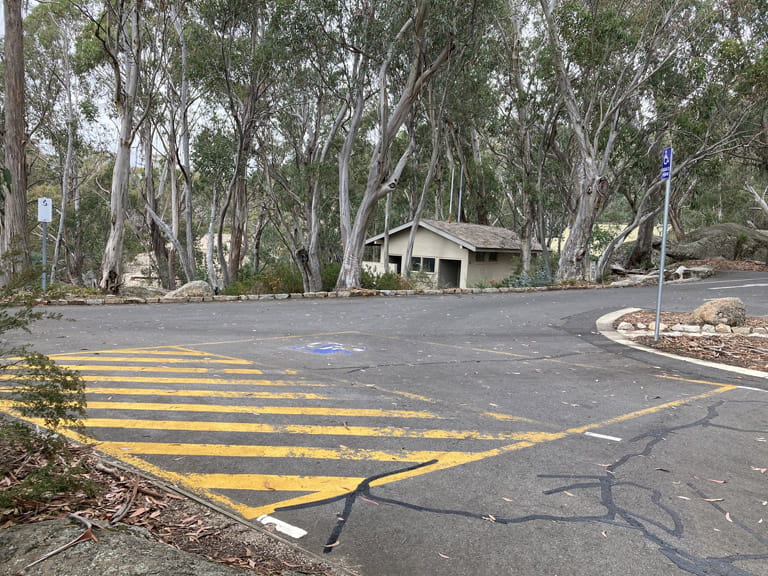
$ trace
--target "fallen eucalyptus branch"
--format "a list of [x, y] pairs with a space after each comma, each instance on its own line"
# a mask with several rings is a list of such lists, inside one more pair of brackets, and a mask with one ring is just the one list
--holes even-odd
[[37, 565], [59, 553], [68, 549], [81, 542], [90, 541], [98, 542], [98, 539], [93, 532], [94, 527], [104, 528], [100, 524], [73, 513], [68, 515], [68, 518], [75, 520], [83, 524], [86, 528], [84, 532], [77, 538], [46, 554], [37, 560], [29, 564], [16, 574], [21, 576], [27, 570]]

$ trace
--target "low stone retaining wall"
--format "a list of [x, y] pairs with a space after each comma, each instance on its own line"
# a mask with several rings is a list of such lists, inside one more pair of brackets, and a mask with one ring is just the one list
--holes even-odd
[[[722, 335], [732, 335], [761, 336], [768, 337], [768, 329], [763, 327], [741, 326], [732, 327], [725, 324], [712, 325], [708, 324], [702, 325], [675, 324], [670, 326], [662, 322], [659, 326], [659, 332], [668, 335], [699, 335], [703, 336]], [[647, 324], [641, 323], [633, 323], [624, 321], [618, 324], [616, 329], [628, 336], [643, 336], [655, 333], [655, 327], [654, 323]]]
[[[457, 288], [446, 289], [402, 290], [358, 290], [306, 293], [260, 294], [238, 295], [193, 296], [183, 297], [129, 297], [111, 296], [38, 299], [36, 303], [42, 305], [62, 306], [71, 305], [105, 305], [128, 304], [183, 303], [218, 302], [267, 301], [272, 300], [372, 297], [394, 297], [428, 295], [470, 295], [477, 294], [510, 293], [575, 289], [584, 287], [564, 285], [564, 286], [531, 287], [515, 288], [510, 287], [461, 289]], [[592, 288], [603, 288], [603, 286], [595, 286]]]

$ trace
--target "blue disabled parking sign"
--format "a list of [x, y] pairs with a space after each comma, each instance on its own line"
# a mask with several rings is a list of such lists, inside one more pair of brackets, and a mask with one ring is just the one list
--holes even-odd
[[671, 177], [672, 167], [673, 149], [672, 147], [668, 147], [663, 150], [662, 164], [661, 175], [661, 180], [669, 180]]
[[290, 349], [316, 354], [328, 355], [333, 354], [352, 354], [356, 352], [361, 352], [366, 350], [366, 347], [362, 346], [347, 346], [343, 344], [334, 342], [314, 342], [308, 344], [293, 346]]

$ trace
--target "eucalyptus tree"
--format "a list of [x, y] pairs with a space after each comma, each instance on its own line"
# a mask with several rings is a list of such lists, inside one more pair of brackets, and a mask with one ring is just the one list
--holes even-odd
[[[752, 64], [741, 47], [740, 34], [732, 30], [731, 17], [717, 3], [697, 3], [694, 19], [682, 20], [690, 33], [681, 37], [674, 57], [648, 81], [644, 103], [647, 118], [638, 117], [632, 124], [636, 133], [635, 149], [623, 149], [624, 156], [635, 159], [633, 189], [623, 189], [633, 214], [631, 222], [610, 244], [598, 263], [598, 274], [602, 273], [612, 257], [612, 250], [633, 229], [638, 228], [638, 236], [628, 260], [630, 267], [647, 267], [652, 265], [653, 232], [663, 205], [663, 192], [658, 170], [662, 146], [674, 145], [675, 158], [669, 216], [673, 232], [679, 238], [685, 234], [686, 224], [703, 225], [717, 221], [710, 218], [711, 211], [705, 207], [709, 190], [720, 196], [731, 180], [727, 175], [728, 158], [743, 156], [759, 131], [759, 127], [751, 125], [762, 100], [751, 97], [754, 89], [744, 81]], [[739, 195], [734, 189], [730, 196]]]
[[235, 153], [235, 137], [221, 125], [213, 123], [200, 129], [192, 142], [191, 159], [194, 166], [197, 184], [196, 188], [199, 205], [206, 201], [208, 209], [205, 255], [205, 267], [208, 280], [216, 290], [220, 289], [219, 275], [215, 264], [216, 244], [216, 226], [221, 200], [227, 189], [227, 182], [231, 182], [234, 171], [231, 160]]
[[490, 1], [484, 3], [465, 24], [470, 27], [471, 36], [463, 36], [446, 69], [435, 82], [448, 84], [444, 116], [444, 146], [456, 189], [455, 218], [459, 221], [486, 225], [501, 223], [503, 198], [498, 181], [497, 159], [492, 153], [492, 142], [501, 123], [498, 114], [503, 95], [498, 83], [499, 43], [497, 20], [504, 7], [502, 2]]
[[[189, 41], [191, 81], [200, 87], [211, 106], [225, 111], [236, 140], [232, 176], [218, 217], [217, 246], [224, 286], [236, 280], [245, 255], [244, 249], [246, 226], [249, 218], [248, 165], [254, 155], [255, 137], [259, 128], [266, 122], [270, 105], [269, 96], [280, 70], [280, 16], [282, 4], [264, 1], [254, 2], [243, 0], [200, 0], [188, 4], [194, 10], [199, 20], [195, 29], [190, 29]], [[229, 216], [230, 245], [229, 254], [226, 258], [223, 234]]]
[[[50, 168], [49, 177], [60, 185], [60, 197], [54, 199], [59, 215], [51, 263], [50, 281], [52, 285], [58, 278], [58, 268], [63, 247], [69, 280], [77, 284], [82, 283], [82, 231], [79, 227], [79, 155], [84, 147], [81, 129], [84, 119], [79, 108], [85, 108], [87, 93], [74, 70], [73, 55], [76, 36], [81, 31], [83, 22], [77, 10], [67, 1], [58, 1], [36, 5], [25, 19], [27, 46], [26, 50], [29, 114], [33, 126], [30, 130], [30, 139], [44, 143], [38, 150], [52, 145], [59, 166]], [[75, 226], [67, 226], [72, 221]]]
[[147, 86], [142, 86], [150, 81], [151, 75], [145, 69], [144, 62], [145, 36], [152, 34], [147, 28], [147, 12], [153, 9], [152, 4], [139, 0], [113, 2], [106, 0], [102, 2], [73, 2], [89, 22], [78, 42], [78, 58], [82, 70], [86, 69], [101, 76], [111, 91], [111, 96], [118, 125], [117, 130], [115, 159], [110, 189], [110, 227], [102, 259], [99, 286], [103, 292], [118, 293], [121, 285], [123, 248], [128, 208], [128, 193], [131, 170], [131, 152], [137, 134], [150, 107], [148, 102], [142, 100], [142, 95], [151, 100], [154, 91]]
[[[407, 142], [399, 151], [395, 145], [418, 97], [426, 86], [444, 66], [452, 53], [457, 30], [468, 33], [468, 22], [482, 3], [432, 3], [426, 0], [418, 0], [412, 9], [400, 2], [367, 2], [357, 10], [351, 23], [355, 32], [351, 44], [349, 84], [350, 117], [339, 159], [339, 199], [343, 253], [337, 288], [346, 289], [360, 285], [361, 265], [368, 224], [377, 204], [395, 189], [415, 146], [413, 131], [406, 138]], [[353, 219], [350, 189], [350, 176], [352, 168], [352, 154], [356, 141], [366, 137], [371, 139], [372, 149], [369, 155], [366, 182]], [[363, 117], [371, 108], [376, 113], [376, 127], [367, 134], [362, 134], [360, 130]], [[394, 161], [395, 152], [400, 156]]]
[[[545, 35], [531, 33], [535, 23], [535, 6], [527, 0], [507, 0], [500, 11], [494, 36], [492, 53], [496, 55], [497, 66], [495, 76], [497, 118], [488, 142], [494, 155], [499, 161], [499, 170], [507, 199], [513, 210], [513, 221], [519, 223], [513, 227], [519, 230], [522, 244], [522, 271], [528, 273], [531, 268], [532, 245], [536, 236], [544, 250], [547, 246], [545, 202], [549, 172], [553, 172], [559, 168], [553, 146], [559, 125], [563, 102], [558, 93], [552, 68], [548, 63], [548, 47]], [[551, 206], [552, 212], [558, 208]]]
[[558, 279], [582, 278], [586, 274], [592, 230], [597, 218], [613, 195], [627, 159], [617, 153], [617, 144], [630, 121], [642, 112], [644, 93], [651, 78], [672, 58], [681, 40], [692, 32], [688, 26], [695, 13], [686, 0], [639, 2], [561, 2], [557, 0], [540, 0], [543, 24], [546, 30], [558, 87], [568, 120], [567, 129], [573, 143], [572, 187], [574, 205], [569, 234], [559, 257]]
[[29, 265], [29, 246], [26, 204], [27, 196], [26, 125], [24, 41], [21, 0], [5, 0], [4, 5], [5, 33], [5, 50], [4, 119], [5, 123], [4, 140], [4, 159], [2, 179], [2, 218], [0, 224], [0, 257], [4, 259], [0, 281], [7, 282], [11, 276], [19, 272]]
[[344, 18], [341, 6], [331, 6], [310, 2], [297, 2], [282, 13], [283, 31], [289, 40], [283, 47], [285, 59], [291, 61], [279, 78], [275, 91], [271, 128], [259, 137], [259, 158], [264, 170], [264, 184], [268, 193], [270, 218], [302, 276], [304, 290], [310, 292], [321, 291], [322, 285], [323, 237], [329, 237], [328, 231], [335, 228], [335, 211], [333, 205], [333, 188], [336, 182], [332, 164], [338, 134], [348, 112], [348, 102], [339, 96], [340, 82], [343, 72], [344, 50], [335, 33]]
[[[153, 15], [154, 36], [146, 42], [145, 60], [152, 61], [158, 77], [154, 91], [162, 97], [153, 99], [153, 105], [141, 132], [145, 167], [142, 195], [145, 233], [149, 241], [163, 286], [170, 289], [175, 286], [178, 260], [180, 270], [188, 283], [196, 277], [193, 211], [193, 179], [190, 155], [190, 136], [189, 119], [191, 100], [187, 63], [187, 30], [188, 14], [180, 1], [169, 5], [169, 10], [160, 11]], [[155, 181], [154, 171], [156, 157], [159, 163], [159, 181]], [[183, 219], [184, 233], [180, 233]]]

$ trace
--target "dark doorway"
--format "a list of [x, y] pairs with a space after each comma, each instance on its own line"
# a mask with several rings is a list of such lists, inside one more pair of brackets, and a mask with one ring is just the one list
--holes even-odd
[[399, 275], [401, 274], [402, 260], [402, 256], [396, 255], [390, 255], [388, 260], [390, 267], [390, 272], [394, 266], [394, 272]]
[[461, 260], [453, 260], [439, 259], [438, 282], [438, 288], [456, 288], [460, 287]]

